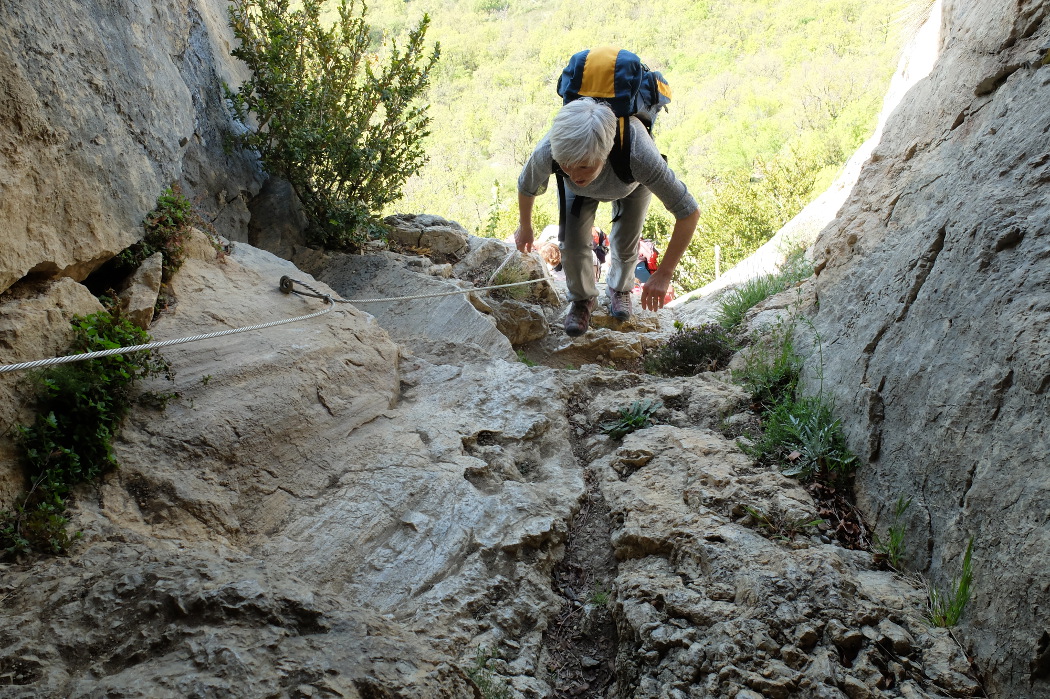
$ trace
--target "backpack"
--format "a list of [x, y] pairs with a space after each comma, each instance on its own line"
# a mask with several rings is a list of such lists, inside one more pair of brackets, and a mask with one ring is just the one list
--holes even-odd
[[651, 274], [657, 270], [659, 262], [659, 255], [654, 243], [650, 240], [644, 238], [640, 240], [639, 247], [638, 258], [639, 262], [644, 262], [647, 270]]
[[649, 70], [635, 53], [614, 47], [606, 46], [577, 52], [571, 57], [560, 78], [557, 90], [565, 104], [581, 97], [590, 97], [608, 104], [617, 118], [617, 131], [610, 157], [610, 162], [616, 175], [627, 184], [635, 181], [630, 166], [631, 131], [628, 123], [629, 117], [636, 116], [645, 126], [651, 138], [654, 120], [671, 100], [671, 88], [660, 72]]

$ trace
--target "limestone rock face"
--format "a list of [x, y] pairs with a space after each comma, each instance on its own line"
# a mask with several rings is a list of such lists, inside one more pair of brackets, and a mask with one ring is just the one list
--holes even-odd
[[[567, 395], [553, 372], [490, 356], [457, 355], [455, 365], [408, 356], [370, 316], [345, 303], [319, 317], [246, 333], [168, 347], [163, 352], [176, 372], [174, 386], [159, 378], [143, 388], [180, 394], [164, 411], [135, 409], [114, 451], [123, 466], [74, 509], [74, 525], [84, 533], [74, 566], [60, 559], [16, 567], [0, 587], [6, 610], [0, 638], [0, 665], [15, 668], [22, 696], [71, 696], [102, 687], [112, 696], [183, 696], [206, 693], [245, 697], [316, 692], [354, 696], [461, 697], [473, 692], [460, 667], [477, 647], [513, 638], [525, 661], [535, 667], [552, 595], [548, 579], [565, 537], [568, 518], [584, 487], [561, 420]], [[297, 317], [325, 309], [322, 300], [280, 293], [277, 281], [291, 275], [328, 294], [333, 291], [285, 261], [241, 243], [230, 256], [192, 255], [170, 283], [177, 302], [150, 327], [156, 339], [169, 339]], [[39, 608], [68, 598], [58, 617], [41, 617]], [[62, 651], [72, 644], [84, 649], [83, 660]]]
[[[1034, 581], [1044, 579], [1050, 540], [1043, 513], [1050, 489], [1044, 458], [1050, 451], [1050, 415], [1046, 404], [1050, 380], [1050, 143], [1045, 105], [1050, 98], [1050, 69], [1043, 64], [1050, 36], [1046, 2], [945, 2], [940, 56], [930, 75], [914, 87], [891, 118], [851, 197], [816, 244], [818, 309], [813, 318], [825, 348], [824, 389], [833, 393], [853, 448], [867, 461], [857, 476], [860, 505], [867, 518], [886, 527], [898, 496], [915, 497], [907, 517], [910, 564], [928, 570], [935, 584], [944, 587], [961, 573], [962, 555], [972, 537], [976, 596], [964, 615], [961, 633], [975, 653], [995, 696], [1050, 696], [1050, 676], [1033, 664], [1049, 626], [1039, 610], [1050, 604], [1050, 592]], [[1002, 590], [1017, 590], [1022, 602]]]
[[0, 94], [0, 181], [4, 182], [0, 205], [0, 219], [5, 222], [0, 260], [0, 292], [30, 273], [48, 277], [68, 276], [80, 281], [113, 255], [142, 237], [141, 221], [167, 185], [180, 180], [188, 196], [203, 195], [202, 206], [222, 229], [239, 229], [247, 224], [246, 198], [259, 188], [261, 177], [250, 157], [223, 153], [222, 136], [230, 124], [222, 106], [221, 80], [237, 84], [244, 76], [228, 52], [232, 41], [224, 5], [210, 0], [180, 0], [162, 5], [89, 1], [58, 7], [33, 3], [5, 3], [0, 9]]

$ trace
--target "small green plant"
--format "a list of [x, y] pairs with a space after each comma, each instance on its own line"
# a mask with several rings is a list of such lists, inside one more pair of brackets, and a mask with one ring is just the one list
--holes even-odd
[[904, 556], [904, 539], [906, 531], [906, 524], [902, 519], [913, 500], [902, 495], [896, 500], [892, 524], [889, 526], [887, 538], [883, 539], [875, 534], [873, 546], [877, 554], [877, 558], [885, 561], [890, 567], [899, 572], [903, 570]]
[[[19, 426], [21, 459], [30, 483], [29, 491], [20, 495], [13, 510], [0, 513], [0, 548], [10, 555], [24, 554], [32, 550], [56, 554], [64, 552], [78, 535], [66, 533], [65, 500], [73, 488], [81, 483], [94, 481], [117, 465], [111, 443], [131, 405], [132, 387], [140, 378], [160, 374], [172, 375], [164, 359], [148, 350], [54, 366], [35, 374], [38, 414], [32, 426]], [[73, 320], [74, 340], [70, 349], [73, 354], [147, 343], [150, 336], [116, 312], [105, 311]]]
[[663, 407], [663, 403], [652, 399], [633, 401], [630, 407], [620, 408], [617, 419], [605, 422], [600, 425], [603, 432], [615, 439], [620, 439], [636, 430], [648, 427], [654, 423], [653, 414]]
[[421, 169], [427, 159], [422, 139], [429, 135], [427, 105], [422, 100], [439, 53], [437, 46], [427, 57], [423, 42], [430, 20], [425, 13], [402, 47], [393, 42], [379, 54], [372, 45], [372, 28], [365, 22], [366, 5], [355, 0], [337, 2], [335, 23], [322, 21], [323, 0], [303, 0], [292, 5], [291, 0], [235, 0], [230, 9], [230, 23], [238, 43], [231, 54], [245, 62], [253, 75], [235, 91], [226, 86], [226, 96], [237, 118], [246, 125], [254, 121], [259, 127], [233, 138], [234, 145], [257, 152], [266, 170], [291, 182], [309, 219], [311, 240], [328, 248], [358, 249], [369, 237], [384, 232], [377, 218], [384, 206], [399, 199], [406, 180]]
[[831, 406], [819, 395], [782, 402], [763, 416], [763, 436], [750, 448], [759, 455], [772, 462], [780, 464], [782, 472], [786, 475], [806, 480], [816, 475], [825, 480], [834, 480], [851, 474], [855, 468], [855, 458], [846, 445], [840, 422], [833, 418]]
[[819, 518], [813, 519], [805, 518], [791, 518], [776, 508], [771, 508], [769, 514], [757, 508], [744, 505], [744, 509], [752, 519], [759, 530], [763, 532], [770, 538], [789, 541], [799, 534], [823, 524], [825, 520]]
[[957, 625], [965, 608], [971, 597], [973, 579], [972, 560], [973, 538], [971, 537], [964, 555], [961, 577], [953, 582], [948, 592], [944, 593], [930, 585], [929, 589], [930, 620], [935, 626], [947, 628]]
[[716, 324], [708, 324], [697, 327], [687, 327], [676, 320], [675, 332], [665, 345], [648, 353], [643, 361], [643, 367], [647, 373], [666, 376], [691, 376], [703, 371], [710, 371], [724, 367], [735, 351], [734, 345], [725, 330]]
[[801, 375], [803, 361], [794, 348], [794, 324], [781, 319], [769, 327], [765, 335], [752, 337], [750, 345], [744, 355], [744, 368], [733, 372], [733, 379], [743, 385], [751, 395], [753, 401], [759, 408], [768, 409], [782, 402], [793, 398]]
[[489, 666], [490, 661], [497, 657], [494, 653], [483, 647], [478, 647], [473, 665], [467, 669], [466, 673], [480, 691], [483, 699], [509, 699], [513, 696], [506, 684], [495, 675]]
[[528, 357], [522, 348], [515, 351], [519, 361], [529, 367], [533, 367], [537, 366], [537, 363], [528, 358]]
[[596, 606], [605, 606], [609, 601], [611, 597], [611, 593], [603, 585], [599, 584], [595, 586], [595, 587], [589, 600], [589, 603]]
[[805, 259], [805, 249], [801, 248], [790, 253], [783, 266], [777, 272], [750, 279], [739, 287], [729, 290], [718, 299], [719, 307], [716, 317], [719, 324], [727, 331], [731, 331], [740, 325], [747, 311], [766, 299], [797, 284], [812, 274], [812, 264]]
[[520, 284], [517, 286], [513, 286], [492, 291], [493, 296], [521, 300], [527, 298], [530, 292], [530, 286], [521, 283], [529, 280], [529, 273], [522, 265], [514, 263], [509, 263], [498, 270], [489, 283], [495, 286], [506, 284]]

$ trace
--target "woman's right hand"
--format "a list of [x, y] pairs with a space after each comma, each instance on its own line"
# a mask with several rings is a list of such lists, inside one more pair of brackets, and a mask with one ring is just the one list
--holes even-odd
[[527, 225], [521, 224], [515, 232], [514, 237], [516, 247], [519, 251], [525, 253], [535, 251], [535, 238], [533, 229], [531, 225]]

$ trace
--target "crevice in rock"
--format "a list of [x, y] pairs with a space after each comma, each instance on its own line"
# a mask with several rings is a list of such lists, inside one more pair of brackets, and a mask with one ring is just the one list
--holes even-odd
[[565, 556], [552, 573], [552, 587], [564, 600], [561, 608], [551, 620], [544, 635], [545, 663], [544, 671], [555, 696], [602, 698], [616, 679], [616, 656], [619, 640], [615, 623], [609, 607], [617, 572], [617, 564], [610, 540], [611, 525], [608, 506], [604, 501], [593, 473], [588, 471], [586, 475], [587, 489], [579, 510], [570, 522]]
[[914, 266], [915, 277], [903, 303], [903, 308], [895, 320], [899, 323], [906, 318], [911, 307], [917, 298], [922, 288], [932, 271], [938, 257], [944, 246], [946, 235], [946, 226], [942, 225], [935, 235], [933, 241]]

